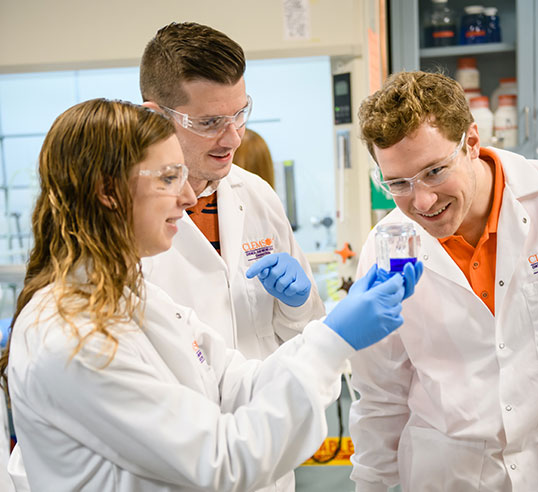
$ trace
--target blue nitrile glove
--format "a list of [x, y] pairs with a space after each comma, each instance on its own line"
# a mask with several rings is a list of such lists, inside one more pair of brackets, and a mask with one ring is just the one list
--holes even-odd
[[290, 306], [297, 307], [302, 305], [308, 299], [311, 288], [311, 283], [298, 261], [287, 253], [282, 252], [266, 255], [254, 263], [246, 272], [246, 277], [250, 279], [257, 276], [264, 287], [269, 293], [281, 301]]
[[[405, 291], [403, 299], [405, 300], [413, 294], [416, 286], [423, 272], [423, 263], [418, 260], [414, 266], [411, 262], [405, 263], [403, 271], [401, 274], [404, 279], [404, 287]], [[373, 285], [386, 280], [397, 272], [388, 272], [383, 269], [378, 269], [377, 274], [377, 280]]]
[[384, 281], [379, 281], [377, 274], [377, 265], [374, 264], [365, 276], [355, 282], [344, 299], [329, 313], [324, 322], [352, 346], [357, 350], [367, 347], [377, 342], [392, 332], [404, 322], [400, 314], [402, 307], [401, 302], [404, 296], [404, 281], [402, 275], [394, 275]]

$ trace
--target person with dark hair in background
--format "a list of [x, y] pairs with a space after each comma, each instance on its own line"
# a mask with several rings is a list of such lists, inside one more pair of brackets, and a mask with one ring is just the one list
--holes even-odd
[[[383, 491], [399, 482], [403, 492], [532, 491], [538, 482], [538, 162], [505, 150], [481, 147], [479, 134], [460, 84], [445, 75], [418, 71], [397, 73], [390, 77], [381, 89], [362, 102], [359, 113], [362, 137], [378, 166], [377, 182], [393, 197], [397, 207], [382, 222], [412, 222], [420, 236], [424, 275], [414, 297], [404, 305], [404, 326], [381, 342], [352, 358], [354, 384], [362, 397], [351, 408], [350, 431], [355, 447], [352, 476], [359, 492]], [[359, 258], [358, 276], [375, 262], [374, 234], [370, 235]]]
[[[378, 341], [402, 324], [400, 301], [411, 294], [421, 272], [410, 265], [401, 276], [381, 282], [374, 267], [323, 321], [311, 321], [302, 334], [285, 343], [265, 361], [246, 360], [239, 351], [227, 348], [220, 334], [199, 320], [194, 310], [175, 303], [163, 290], [144, 280], [140, 259], [170, 249], [180, 218], [196, 199], [188, 180], [188, 169], [171, 120], [157, 112], [129, 103], [96, 99], [75, 105], [57, 118], [45, 138], [39, 159], [40, 191], [32, 217], [33, 244], [25, 280], [18, 301], [9, 343], [0, 362], [0, 374], [7, 378], [18, 442], [10, 458], [18, 490], [46, 491], [157, 492], [187, 491], [248, 492], [273, 482], [309, 457], [319, 446], [328, 430], [324, 410], [338, 396], [343, 361], [360, 349]], [[201, 288], [185, 274], [176, 280], [195, 290]]]
[[236, 151], [234, 157], [234, 163], [238, 166], [246, 170], [259, 176], [271, 185], [270, 186], [275, 189], [274, 165], [270, 150], [265, 140], [256, 132], [247, 127], [244, 134], [240, 145]]

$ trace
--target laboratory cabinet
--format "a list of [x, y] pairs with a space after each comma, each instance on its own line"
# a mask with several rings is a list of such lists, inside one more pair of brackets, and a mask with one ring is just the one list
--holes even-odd
[[[501, 41], [475, 44], [459, 44], [429, 48], [424, 28], [433, 4], [431, 0], [389, 0], [390, 38], [391, 59], [390, 66], [391, 72], [420, 69], [428, 71], [439, 70], [455, 78], [459, 58], [465, 57], [475, 57], [480, 75], [480, 89], [482, 94], [490, 97], [499, 84], [501, 78], [516, 77], [517, 84], [518, 145], [509, 149], [531, 158], [538, 158], [538, 127], [537, 120], [538, 98], [538, 6], [538, 0], [488, 0], [481, 4], [485, 7], [497, 7], [501, 29]], [[457, 40], [459, 41], [462, 15], [466, 6], [479, 4], [480, 2], [460, 0], [448, 0], [446, 5], [456, 13]]]

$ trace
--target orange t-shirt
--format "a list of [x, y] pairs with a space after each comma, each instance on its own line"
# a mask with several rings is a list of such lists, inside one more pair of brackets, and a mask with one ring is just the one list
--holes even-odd
[[493, 315], [495, 314], [495, 301], [494, 297], [495, 287], [496, 259], [497, 228], [504, 187], [504, 175], [500, 161], [494, 153], [484, 148], [480, 148], [480, 158], [494, 165], [494, 191], [493, 202], [486, 226], [476, 246], [471, 246], [460, 234], [438, 239], [441, 244], [465, 275], [474, 292], [478, 295], [487, 306]]
[[217, 192], [211, 193], [211, 195], [199, 198], [195, 206], [186, 210], [192, 220], [220, 255], [221, 251], [219, 233], [217, 199]]

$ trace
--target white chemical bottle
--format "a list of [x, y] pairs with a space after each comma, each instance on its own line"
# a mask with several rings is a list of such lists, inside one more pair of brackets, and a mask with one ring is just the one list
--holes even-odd
[[494, 133], [497, 140], [497, 145], [502, 148], [512, 148], [517, 146], [518, 142], [518, 125], [517, 102], [517, 96], [509, 94], [499, 95], [498, 107], [494, 114]]
[[498, 109], [498, 97], [503, 94], [508, 94], [517, 95], [517, 79], [513, 77], [508, 78], [503, 78], [499, 79], [499, 85], [492, 93], [490, 102], [491, 110], [494, 112]]
[[480, 140], [480, 145], [484, 147], [492, 145], [493, 130], [494, 122], [494, 116], [489, 107], [489, 98], [485, 96], [471, 98], [469, 103], [471, 112], [476, 123], [477, 123]]
[[480, 74], [477, 65], [476, 58], [472, 57], [464, 57], [458, 59], [457, 65], [457, 69], [455, 73], [455, 79], [459, 82], [463, 89], [471, 89], [480, 90]]

